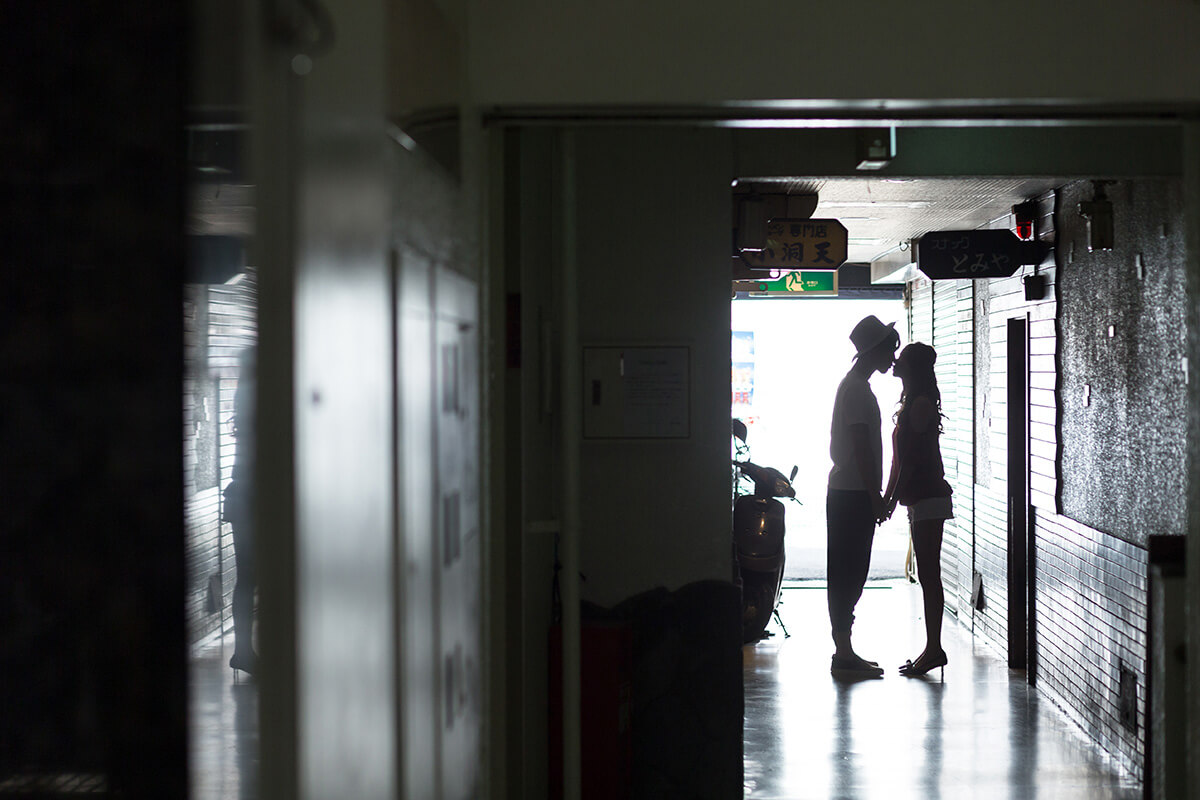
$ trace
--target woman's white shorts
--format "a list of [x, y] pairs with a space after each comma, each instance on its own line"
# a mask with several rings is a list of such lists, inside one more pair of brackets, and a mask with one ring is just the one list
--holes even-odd
[[931, 520], [943, 520], [953, 518], [952, 498], [948, 496], [927, 498], [919, 501], [907, 507], [910, 523]]

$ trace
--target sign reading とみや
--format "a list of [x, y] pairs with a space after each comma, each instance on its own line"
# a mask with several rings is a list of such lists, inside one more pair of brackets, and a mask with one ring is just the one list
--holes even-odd
[[767, 222], [767, 239], [762, 249], [741, 249], [741, 256], [752, 269], [807, 270], [834, 270], [846, 261], [847, 255], [848, 233], [840, 221], [832, 219], [772, 219]]
[[1010, 230], [996, 229], [992, 230], [939, 231], [923, 234], [917, 245], [917, 266], [929, 279], [976, 279], [1010, 277], [1023, 265], [1039, 263], [1050, 248], [1043, 242], [1023, 242]]

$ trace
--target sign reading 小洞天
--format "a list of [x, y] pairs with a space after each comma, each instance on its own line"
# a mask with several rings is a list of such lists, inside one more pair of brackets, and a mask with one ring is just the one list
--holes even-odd
[[834, 270], [847, 260], [848, 233], [840, 221], [832, 219], [773, 219], [767, 222], [767, 240], [761, 250], [741, 250], [742, 255], [748, 265], [753, 269], [816, 270]]
[[1047, 246], [1039, 242], [1023, 242], [1010, 230], [991, 230], [939, 231], [924, 234], [917, 244], [917, 266], [929, 279], [974, 279], [1010, 277], [1023, 265], [1039, 263], [1047, 251]]
[[836, 271], [798, 271], [786, 273], [777, 279], [752, 281], [742, 280], [733, 282], [735, 291], [747, 292], [753, 295], [779, 296], [788, 295], [836, 295], [838, 287]]

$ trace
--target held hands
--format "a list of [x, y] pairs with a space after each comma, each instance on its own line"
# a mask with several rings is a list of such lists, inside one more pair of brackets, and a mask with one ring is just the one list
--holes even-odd
[[877, 492], [871, 492], [871, 498], [872, 514], [877, 525], [885, 518], [886, 510], [886, 500]]
[[872, 501], [877, 526], [890, 518], [894, 512], [897, 502], [894, 497], [881, 497], [878, 495], [874, 495]]

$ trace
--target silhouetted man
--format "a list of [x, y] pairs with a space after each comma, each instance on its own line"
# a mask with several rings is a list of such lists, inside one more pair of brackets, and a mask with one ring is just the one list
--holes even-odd
[[893, 324], [885, 326], [876, 316], [867, 316], [856, 325], [849, 336], [857, 351], [854, 363], [838, 387], [834, 403], [830, 450], [833, 466], [829, 476], [827, 500], [827, 596], [835, 650], [831, 665], [832, 674], [850, 677], [880, 677], [884, 672], [875, 662], [867, 661], [855, 653], [850, 640], [854, 609], [861, 596], [869, 569], [874, 530], [885, 511], [881, 493], [882, 475], [881, 417], [878, 403], [868, 382], [876, 372], [885, 374], [891, 367], [900, 341]]

